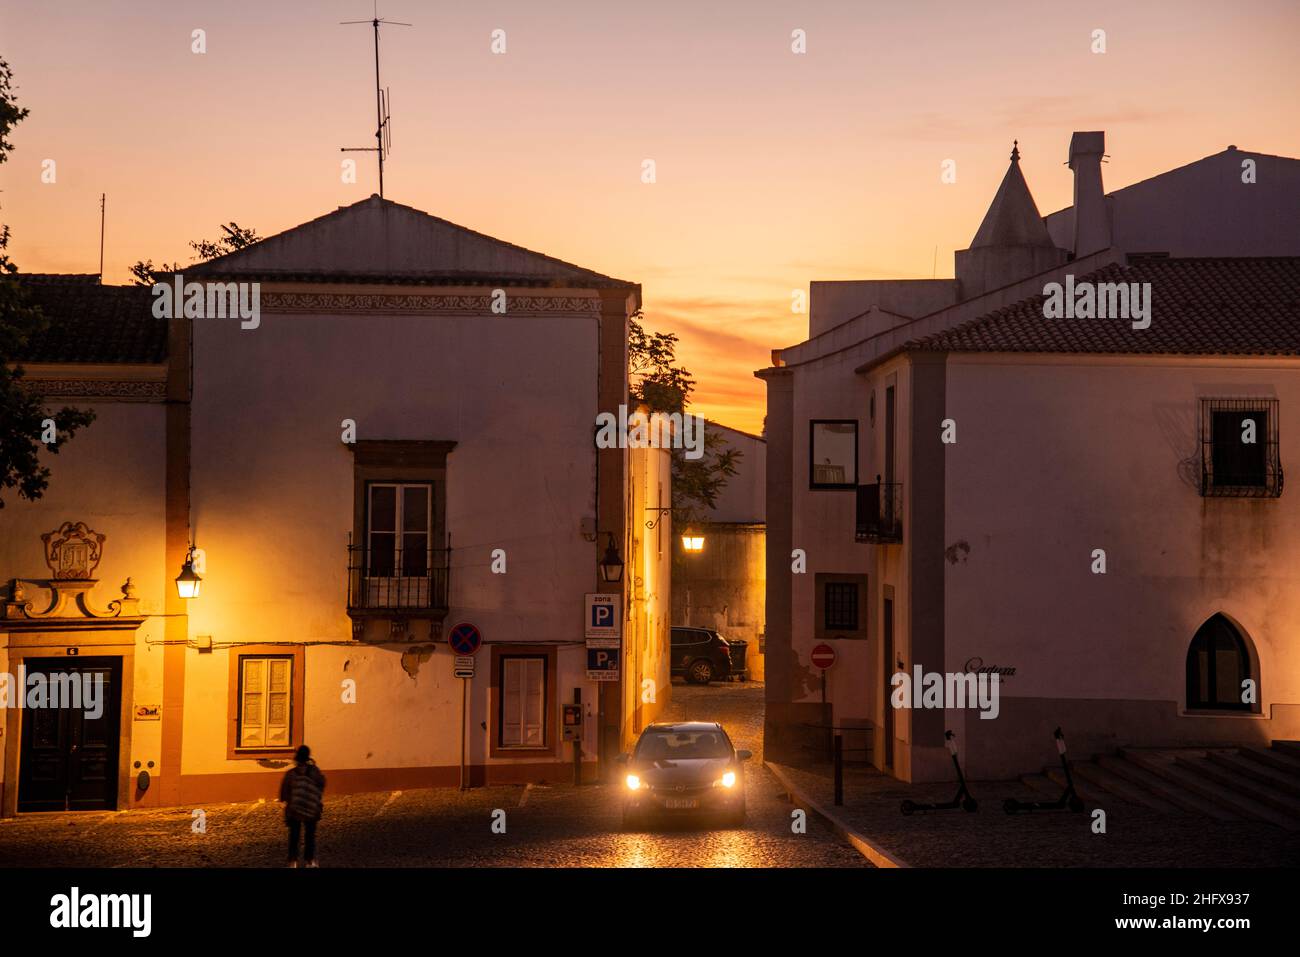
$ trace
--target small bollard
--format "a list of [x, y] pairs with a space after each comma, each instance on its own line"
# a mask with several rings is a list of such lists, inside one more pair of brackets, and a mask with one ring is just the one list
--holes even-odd
[[834, 805], [843, 806], [843, 758], [842, 735], [836, 733], [834, 737]]

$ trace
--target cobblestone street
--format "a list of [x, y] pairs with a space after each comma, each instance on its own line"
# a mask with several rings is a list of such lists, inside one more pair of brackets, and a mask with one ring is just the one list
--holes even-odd
[[[810, 815], [804, 835], [791, 833], [791, 807], [771, 773], [761, 765], [763, 685], [713, 684], [703, 688], [675, 682], [668, 719], [722, 720], [739, 748], [750, 748], [756, 755], [747, 766], [749, 820], [743, 830], [684, 824], [635, 833], [621, 832], [619, 792], [611, 787], [566, 785], [480, 788], [465, 792], [443, 789], [328, 796], [319, 834], [319, 856], [323, 867], [412, 866], [526, 867], [683, 866], [724, 867], [868, 867], [870, 863]], [[0, 866], [179, 867], [282, 867], [285, 830], [278, 802], [224, 804], [205, 808], [206, 833], [193, 833], [191, 808], [105, 813], [27, 815], [0, 821]], [[492, 814], [497, 808], [506, 811], [506, 834], [491, 833]]]
[[[901, 815], [900, 801], [937, 802], [952, 800], [956, 782], [910, 785], [863, 766], [845, 768], [844, 806], [833, 806], [833, 768], [825, 765], [783, 769], [803, 793], [882, 850], [915, 867], [1293, 867], [1300, 863], [1300, 835], [1261, 822], [1224, 822], [1188, 814], [1163, 814], [1113, 798], [1101, 802], [1086, 800], [1084, 813], [1048, 811], [1007, 816], [1002, 809], [1002, 799], [1044, 800], [1046, 796], [1017, 781], [969, 783], [979, 802], [979, 813], [969, 814], [959, 810]], [[1093, 832], [1093, 813], [1099, 807], [1106, 812], [1105, 833]]]
[[[324, 867], [607, 867], [870, 867], [870, 863], [810, 812], [804, 835], [791, 832], [791, 804], [773, 773], [762, 765], [763, 685], [754, 683], [694, 686], [676, 682], [665, 720], [721, 720], [737, 746], [755, 752], [747, 767], [749, 819], [742, 830], [701, 823], [666, 824], [641, 832], [622, 832], [619, 788], [561, 783], [471, 789], [430, 789], [329, 796], [318, 838]], [[1186, 815], [1161, 815], [1117, 801], [1108, 804], [1108, 833], [1092, 834], [1089, 814], [1003, 815], [1001, 797], [1039, 797], [1018, 782], [971, 782], [981, 801], [980, 814], [942, 813], [903, 817], [897, 810], [900, 799], [943, 800], [951, 796], [952, 784], [907, 785], [857, 765], [846, 769], [845, 807], [833, 808], [829, 766], [814, 766], [783, 771], [812, 800], [890, 854], [919, 867], [1022, 866], [1294, 866], [1300, 851], [1296, 836], [1263, 824], [1217, 822]], [[244, 802], [204, 807], [206, 833], [193, 832], [193, 808], [74, 814], [32, 814], [0, 820], [0, 867], [281, 867], [285, 830], [278, 802]], [[492, 833], [493, 811], [506, 812], [506, 833]]]

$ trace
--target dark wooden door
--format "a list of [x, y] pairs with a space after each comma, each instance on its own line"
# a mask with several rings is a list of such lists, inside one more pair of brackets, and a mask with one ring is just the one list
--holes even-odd
[[893, 690], [892, 679], [895, 669], [894, 657], [893, 612], [893, 600], [885, 597], [883, 607], [883, 635], [882, 664], [884, 709], [883, 720], [883, 769], [892, 769], [894, 750], [894, 728], [895, 718], [892, 697]]
[[70, 706], [73, 702], [59, 701], [62, 707], [24, 708], [21, 718], [22, 728], [17, 809], [21, 811], [95, 810], [116, 809], [120, 726], [121, 658], [116, 657], [25, 659], [27, 677], [37, 674], [73, 678], [85, 688], [85, 678], [101, 681], [97, 716], [83, 699], [81, 707]]

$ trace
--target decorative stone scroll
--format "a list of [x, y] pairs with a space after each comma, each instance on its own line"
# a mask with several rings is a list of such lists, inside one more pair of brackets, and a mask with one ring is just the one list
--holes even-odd
[[47, 399], [58, 398], [111, 398], [122, 401], [147, 402], [159, 402], [166, 399], [166, 382], [157, 380], [135, 380], [40, 378], [28, 374], [22, 381]]
[[49, 606], [42, 611], [36, 611], [35, 602], [27, 598], [26, 581], [21, 579], [11, 580], [10, 597], [2, 603], [4, 627], [13, 630], [25, 625], [30, 627], [41, 626], [43, 630], [76, 627], [81, 623], [121, 622], [125, 626], [136, 627], [143, 618], [133, 582], [129, 577], [121, 587], [122, 597], [109, 602], [106, 610], [99, 610], [91, 604], [88, 594], [98, 581], [86, 579], [53, 579], [47, 582], [33, 582], [48, 589], [50, 593]]
[[[41, 535], [45, 561], [52, 575], [49, 580], [11, 579], [8, 597], [0, 602], [0, 630], [19, 631], [26, 630], [113, 629], [136, 628], [143, 620], [140, 600], [130, 577], [121, 587], [121, 597], [109, 602], [106, 609], [96, 608], [88, 596], [98, 583], [93, 575], [102, 558], [106, 536], [91, 529], [83, 522], [67, 521], [54, 531]], [[48, 606], [38, 611], [36, 601], [28, 598], [27, 587], [29, 583], [49, 592]]]

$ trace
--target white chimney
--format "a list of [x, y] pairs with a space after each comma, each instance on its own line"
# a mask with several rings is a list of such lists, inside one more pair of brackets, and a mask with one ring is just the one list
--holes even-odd
[[1073, 132], [1069, 150], [1069, 165], [1074, 174], [1074, 232], [1073, 251], [1076, 259], [1109, 248], [1112, 242], [1109, 213], [1102, 183], [1101, 162], [1105, 149], [1105, 131]]

